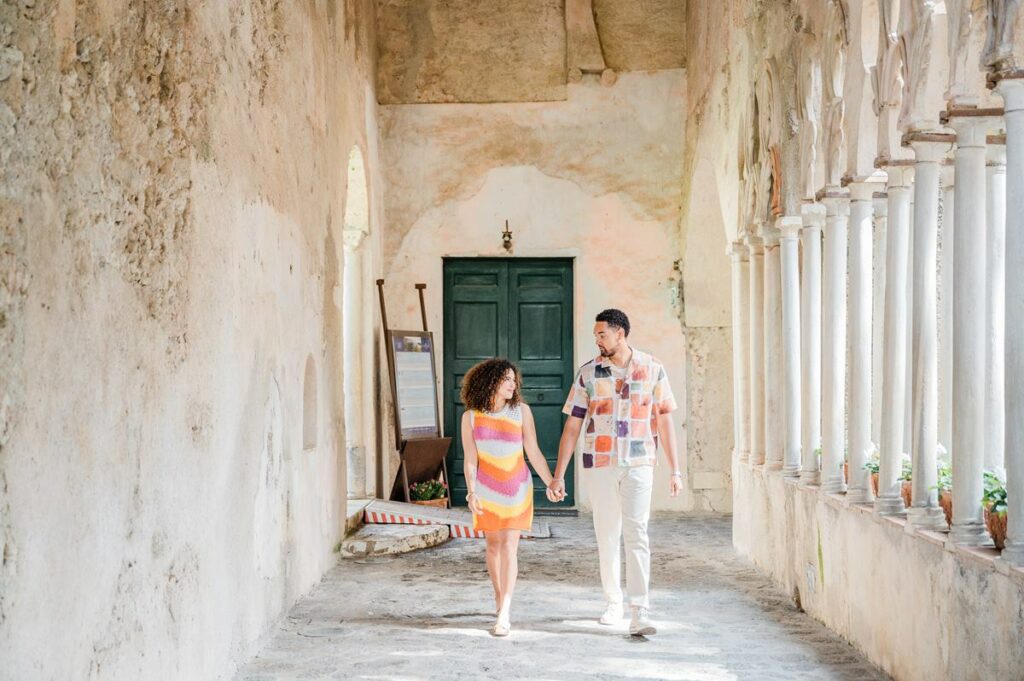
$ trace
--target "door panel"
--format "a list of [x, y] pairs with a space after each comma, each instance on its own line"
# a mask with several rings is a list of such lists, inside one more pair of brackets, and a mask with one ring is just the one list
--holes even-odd
[[[516, 363], [523, 373], [523, 397], [534, 413], [540, 447], [553, 469], [564, 419], [561, 408], [574, 374], [572, 351], [572, 262], [564, 259], [446, 259], [444, 265], [444, 359], [445, 433], [454, 438], [448, 461], [454, 503], [464, 505], [466, 489], [462, 472], [463, 458], [459, 427], [463, 410], [459, 397], [462, 377], [472, 365], [488, 357], [503, 356]], [[535, 477], [535, 505], [549, 506], [540, 480]], [[573, 504], [573, 469], [567, 472], [568, 505]]]

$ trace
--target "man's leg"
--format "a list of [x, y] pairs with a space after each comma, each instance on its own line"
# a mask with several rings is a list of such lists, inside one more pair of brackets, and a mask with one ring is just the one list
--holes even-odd
[[648, 529], [653, 481], [654, 466], [638, 466], [629, 469], [620, 487], [621, 494], [622, 526], [626, 557], [626, 592], [631, 606], [645, 608], [649, 607], [648, 596], [650, 568], [650, 550], [648, 536]]
[[598, 548], [601, 578], [604, 595], [608, 605], [622, 604], [620, 549], [620, 538], [622, 530], [622, 519], [617, 467], [605, 467], [587, 470], [590, 495], [593, 511], [593, 521]]

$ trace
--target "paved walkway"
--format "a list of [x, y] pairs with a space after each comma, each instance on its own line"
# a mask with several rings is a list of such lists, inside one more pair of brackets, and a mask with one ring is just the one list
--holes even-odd
[[454, 540], [439, 547], [388, 559], [365, 562], [342, 561], [310, 595], [297, 604], [264, 651], [240, 671], [236, 679], [247, 681], [295, 679], [504, 679], [573, 680], [577, 679], [764, 680], [865, 681], [888, 678], [840, 638], [800, 611], [730, 547], [730, 519], [662, 516], [652, 521], [652, 614], [660, 633], [648, 639], [629, 637], [625, 624], [618, 629], [599, 626], [595, 621], [603, 606], [598, 581], [596, 549], [589, 518], [551, 518], [553, 539], [523, 541], [520, 554], [520, 580], [512, 613], [513, 633], [507, 640], [490, 637], [492, 599], [480, 540]]

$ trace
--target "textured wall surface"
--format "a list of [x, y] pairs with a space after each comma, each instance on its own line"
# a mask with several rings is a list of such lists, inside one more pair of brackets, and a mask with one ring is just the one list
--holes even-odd
[[618, 72], [681, 68], [686, 67], [686, 22], [687, 0], [648, 0], [629, 2], [618, 0], [592, 0], [592, 7], [604, 57], [608, 67]]
[[733, 515], [733, 544], [788, 593], [798, 599], [803, 609], [849, 640], [871, 660], [899, 680], [916, 681], [935, 679], [1018, 679], [1024, 662], [1024, 572], [1003, 573], [993, 567], [992, 561], [962, 550], [948, 551], [939, 535], [930, 540], [905, 532], [902, 523], [876, 516], [869, 508], [847, 508], [839, 498], [827, 499], [814, 488], [800, 487], [769, 473], [736, 463], [733, 473], [737, 505]]
[[[581, 363], [596, 354], [591, 336], [593, 315], [605, 307], [620, 306], [630, 314], [634, 329], [630, 339], [636, 346], [655, 353], [667, 366], [680, 409], [676, 414], [684, 470], [691, 464], [685, 446], [689, 426], [687, 340], [680, 322], [678, 257], [685, 94], [685, 71], [625, 74], [611, 89], [590, 81], [570, 86], [567, 102], [512, 105], [388, 106], [380, 109], [387, 182], [385, 253], [389, 290], [397, 304], [393, 324], [416, 324], [419, 316], [411, 286], [418, 280], [429, 284], [428, 316], [436, 334], [442, 327], [442, 257], [447, 256], [495, 256], [503, 254], [500, 235], [506, 217], [514, 234], [515, 257], [559, 256], [575, 258], [576, 359]], [[668, 467], [660, 467], [655, 494], [655, 507], [694, 510], [727, 507], [727, 488], [714, 492], [714, 505], [692, 491], [672, 502], [667, 499]], [[699, 471], [717, 471], [719, 484], [727, 485], [729, 449], [715, 438], [703, 446]], [[728, 345], [722, 353], [701, 351], [696, 360], [699, 370], [728, 382]], [[718, 262], [704, 264], [709, 276], [729, 275], [724, 249]], [[720, 410], [713, 391], [707, 397], [709, 414]], [[584, 476], [581, 483], [580, 503], [588, 505]], [[723, 406], [731, 399], [728, 392], [721, 396]], [[711, 415], [708, 429], [719, 419]]]
[[[194, 2], [106, 0], [92, 3], [41, 0], [0, 4], [0, 552], [0, 677], [16, 679], [223, 678], [249, 653], [275, 620], [330, 567], [343, 520], [345, 489], [340, 420], [340, 313], [336, 305], [347, 152], [355, 142], [368, 149], [373, 168], [372, 7], [351, 2]], [[304, 369], [309, 360], [316, 378], [317, 447], [304, 451], [302, 440]]]
[[513, 2], [494, 0], [377, 0], [378, 64], [377, 77], [379, 101], [383, 103], [544, 101], [565, 99], [565, 24], [562, 0], [520, 0]]

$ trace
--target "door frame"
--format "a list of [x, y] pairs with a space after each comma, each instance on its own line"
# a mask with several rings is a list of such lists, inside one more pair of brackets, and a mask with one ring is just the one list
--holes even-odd
[[[447, 309], [445, 303], [445, 274], [448, 263], [462, 261], [531, 262], [559, 261], [568, 264], [570, 270], [568, 279], [571, 286], [569, 299], [571, 304], [570, 317], [570, 339], [569, 344], [571, 359], [570, 385], [579, 367], [579, 359], [577, 329], [581, 307], [579, 303], [580, 289], [578, 259], [580, 254], [578, 249], [567, 249], [563, 251], [556, 249], [553, 253], [506, 256], [498, 254], [456, 253], [441, 256], [441, 277], [442, 285], [440, 349], [441, 354], [442, 374], [440, 378], [440, 387], [443, 398], [440, 402], [442, 429], [448, 420], [449, 391], [454, 389], [454, 385], [449, 387], [446, 352]], [[579, 444], [577, 443], [571, 463], [573, 505], [563, 508], [574, 511], [580, 508], [583, 501], [581, 494], [584, 490], [579, 478]], [[453, 437], [453, 447], [455, 446], [454, 433], [444, 432], [444, 435]]]

